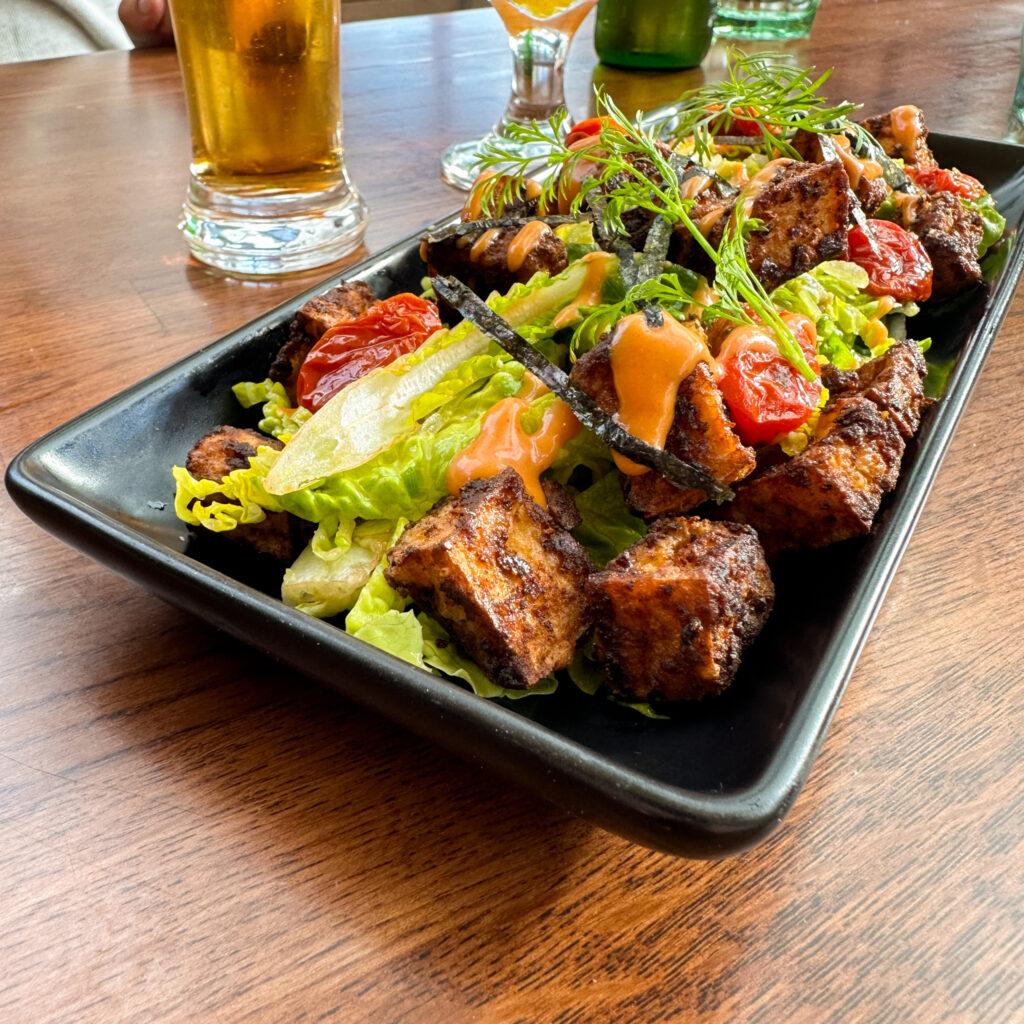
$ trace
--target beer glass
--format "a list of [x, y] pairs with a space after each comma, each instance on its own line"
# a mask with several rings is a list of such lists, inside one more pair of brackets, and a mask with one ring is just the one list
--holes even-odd
[[[503, 149], [521, 151], [529, 156], [531, 146], [514, 143], [506, 137], [507, 125], [545, 119], [565, 104], [564, 85], [564, 65], [572, 38], [596, 0], [491, 0], [506, 28], [513, 57], [513, 87], [511, 96], [502, 118], [491, 132], [482, 138], [456, 144], [448, 148], [442, 158], [442, 178], [456, 187], [470, 189], [479, 172], [481, 150], [490, 142], [500, 140]], [[542, 156], [547, 148], [540, 146], [536, 155]]]
[[238, 274], [280, 274], [324, 265], [340, 259], [360, 244], [368, 219], [364, 202], [348, 178], [343, 159], [340, 83], [340, 0], [171, 0], [171, 13], [188, 106], [192, 145], [190, 179], [181, 229], [194, 256], [207, 264]]

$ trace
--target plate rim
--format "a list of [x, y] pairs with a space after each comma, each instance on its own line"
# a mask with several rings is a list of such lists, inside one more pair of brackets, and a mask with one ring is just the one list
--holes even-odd
[[[850, 596], [847, 616], [837, 622], [799, 702], [758, 776], [746, 786], [719, 793], [684, 789], [613, 760], [537, 722], [363, 643], [330, 623], [315, 619], [113, 518], [49, 479], [42, 455], [55, 452], [89, 426], [139, 402], [151, 400], [183, 372], [197, 372], [220, 355], [248, 345], [259, 332], [278, 324], [310, 297], [343, 280], [372, 273], [417, 242], [424, 232], [454, 220], [456, 213], [412, 233], [378, 253], [338, 271], [276, 307], [124, 389], [44, 434], [11, 458], [4, 481], [16, 506], [49, 532], [176, 604], [172, 581], [230, 605], [240, 601], [248, 615], [272, 620], [276, 632], [283, 630], [356, 665], [364, 674], [400, 680], [400, 690], [341, 684], [294, 658], [266, 651], [358, 702], [465, 758], [467, 747], [447, 740], [437, 729], [379, 697], [415, 694], [417, 700], [458, 716], [490, 743], [470, 756], [506, 777], [523, 782], [522, 765], [503, 769], [500, 757], [511, 750], [532, 763], [531, 777], [547, 774], [548, 784], [529, 787], [550, 801], [551, 775], [537, 770], [557, 766], [556, 790], [577, 786], [576, 799], [555, 801], [611, 830], [652, 847], [690, 857], [722, 856], [753, 845], [781, 821], [801, 790], [829, 728], [925, 504], [1024, 269], [1024, 230], [1018, 230], [1002, 272], [962, 347], [942, 401], [933, 410], [927, 435], [901, 476], [899, 492], [890, 500], [889, 521], [864, 575]], [[222, 616], [213, 615], [213, 624], [248, 644], [267, 650], [256, 635]], [[1010, 143], [935, 132], [936, 138], [1019, 150], [1024, 171], [1024, 148]]]

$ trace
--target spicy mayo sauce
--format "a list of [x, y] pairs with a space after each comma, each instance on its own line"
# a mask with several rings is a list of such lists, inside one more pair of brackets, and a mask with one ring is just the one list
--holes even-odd
[[[620, 403], [617, 419], [630, 434], [658, 448], [663, 448], [673, 421], [679, 386], [701, 362], [713, 363], [702, 333], [699, 329], [680, 322], [665, 312], [660, 326], [653, 325], [641, 311], [623, 318], [615, 329], [610, 348], [610, 358], [615, 388]], [[648, 468], [636, 464], [616, 451], [613, 456], [617, 466], [625, 475], [636, 476], [648, 472]]]
[[551, 466], [561, 448], [579, 432], [581, 427], [569, 407], [558, 399], [545, 412], [539, 429], [533, 434], [526, 433], [521, 424], [521, 418], [532, 402], [548, 391], [537, 379], [527, 373], [519, 394], [496, 403], [485, 416], [480, 432], [473, 442], [453, 459], [449, 467], [446, 480], [449, 492], [456, 495], [470, 480], [491, 478], [510, 466], [522, 477], [526, 491], [542, 507], [548, 506], [540, 479], [541, 474]]

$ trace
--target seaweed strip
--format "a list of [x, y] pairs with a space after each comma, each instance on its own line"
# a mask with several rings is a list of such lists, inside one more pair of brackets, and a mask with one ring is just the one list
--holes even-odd
[[566, 373], [539, 353], [504, 320], [456, 278], [439, 276], [430, 279], [435, 292], [468, 320], [494, 340], [552, 391], [567, 403], [581, 423], [615, 450], [632, 460], [651, 469], [681, 489], [698, 488], [718, 502], [730, 500], [734, 493], [716, 480], [702, 468], [682, 460], [633, 436], [583, 392], [571, 383]]

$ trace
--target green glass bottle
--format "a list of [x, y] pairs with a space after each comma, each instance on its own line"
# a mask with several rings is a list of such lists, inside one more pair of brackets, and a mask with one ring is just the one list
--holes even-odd
[[703, 60], [711, 45], [716, 0], [599, 0], [595, 34], [595, 46], [602, 63], [621, 67], [671, 69], [695, 67]]

